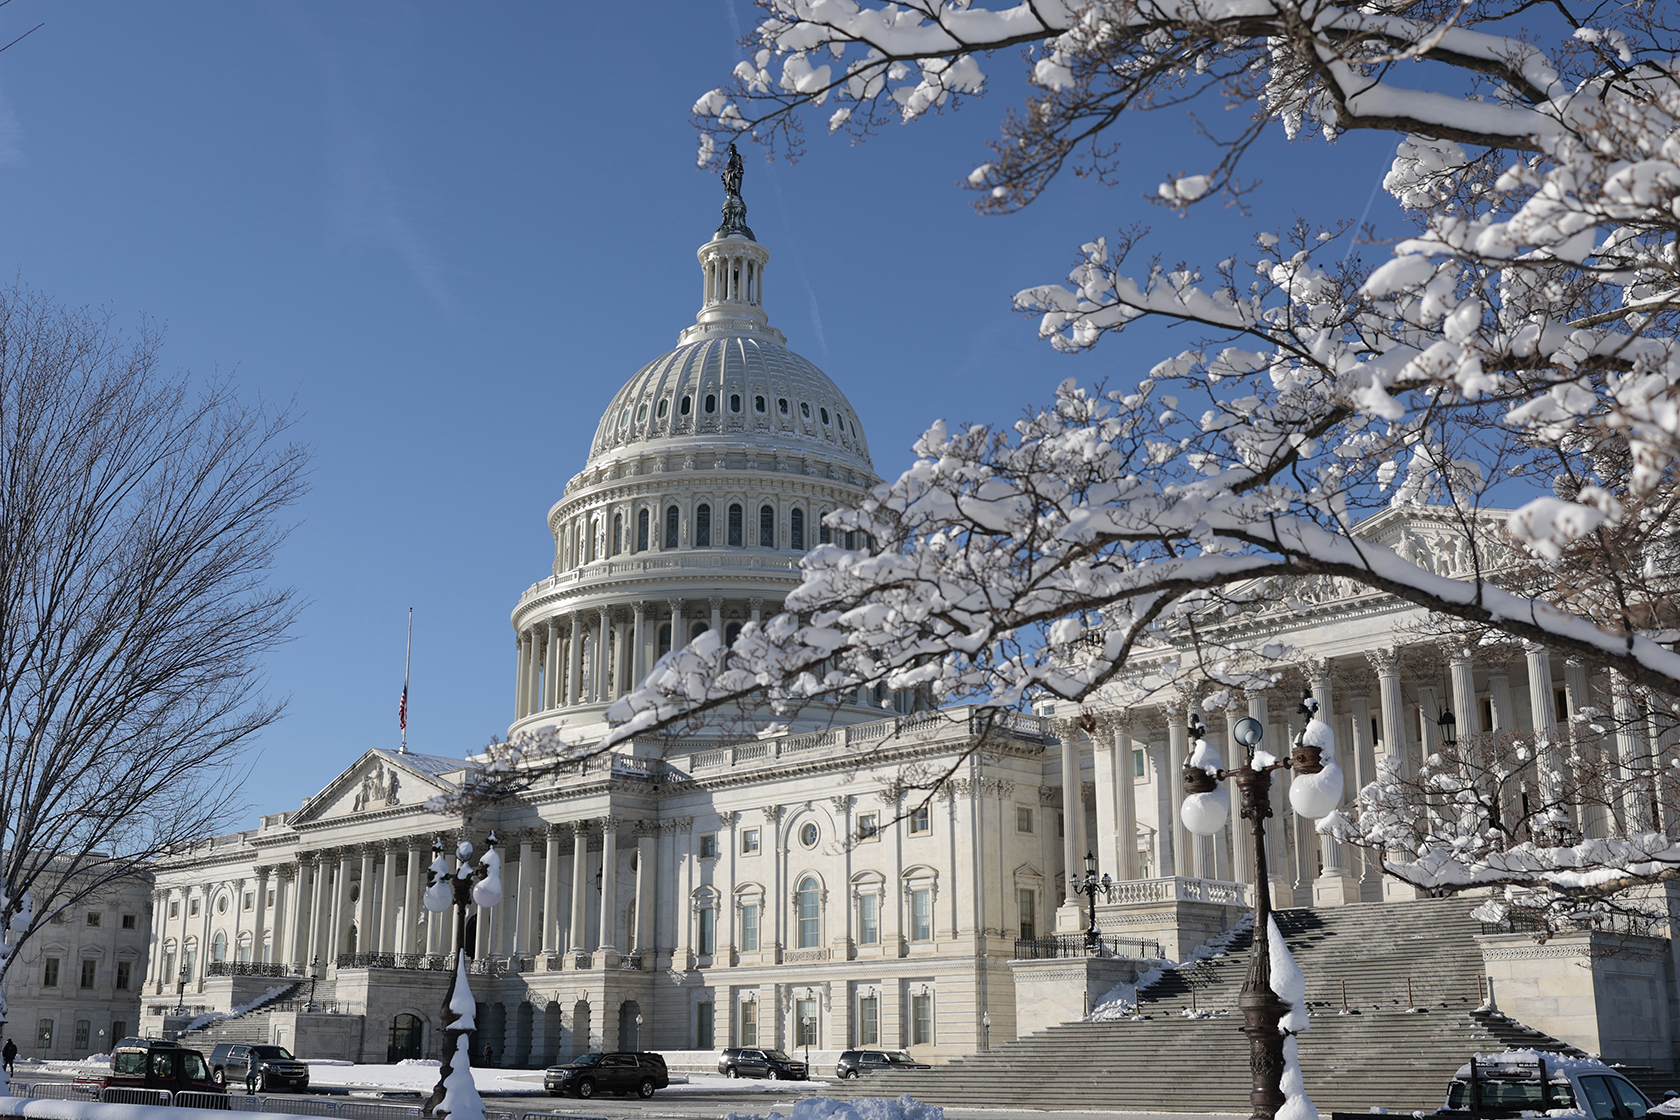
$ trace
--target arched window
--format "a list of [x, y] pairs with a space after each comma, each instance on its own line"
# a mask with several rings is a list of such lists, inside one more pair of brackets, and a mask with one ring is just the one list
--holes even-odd
[[658, 656], [663, 656], [671, 651], [671, 622], [660, 624], [658, 638]]
[[742, 628], [741, 624], [737, 622], [731, 622], [726, 625], [725, 630], [725, 638], [727, 643], [732, 645], [739, 635]]
[[680, 517], [678, 507], [673, 505], [667, 508], [665, 520], [665, 534], [663, 548], [668, 549], [674, 549], [678, 547]]
[[778, 399], [778, 407], [780, 414], [784, 417], [789, 416], [790, 412], [788, 400], [785, 397]]
[[585, 698], [592, 696], [594, 683], [594, 643], [592, 635], [585, 633], [579, 643], [580, 675], [580, 686], [581, 696]]
[[236, 960], [240, 963], [250, 963], [252, 959], [252, 940], [250, 934], [246, 933], [241, 935], [236, 948]]
[[393, 1064], [408, 1059], [417, 1059], [423, 1057], [423, 1028], [421, 1020], [415, 1015], [405, 1013], [394, 1016], [389, 1027], [387, 1062]]
[[588, 524], [587, 533], [587, 559], [592, 562], [597, 558], [598, 540], [598, 527], [596, 519], [591, 518]]
[[709, 629], [709, 624], [704, 621], [697, 621], [691, 624], [689, 642], [693, 640]]
[[823, 520], [826, 517], [827, 511], [819, 511], [818, 517], [819, 523], [819, 543], [831, 543], [832, 539], [832, 533], [830, 529]]
[[636, 552], [646, 552], [650, 546], [650, 511], [644, 507], [637, 513]]
[[759, 521], [759, 546], [765, 548], [775, 548], [775, 519], [773, 507], [767, 504], [761, 507]]
[[800, 409], [802, 418], [808, 421], [811, 417], [811, 412], [809, 404], [805, 402], [801, 402]]
[[709, 504], [702, 504], [696, 509], [695, 526], [695, 538], [694, 542], [696, 547], [709, 547], [711, 543], [711, 510]]
[[845, 430], [845, 422], [842, 414], [836, 412], [835, 416], [837, 428], [843, 433]]
[[668, 413], [669, 399], [663, 399], [658, 402], [656, 409], [656, 420], [664, 420]]
[[212, 941], [211, 960], [217, 963], [224, 962], [227, 958], [227, 951], [228, 941], [227, 934], [223, 931], [217, 931]]
[[704, 399], [704, 411], [708, 414], [714, 414], [717, 410], [717, 397], [715, 393], [707, 393]]
[[680, 414], [685, 417], [690, 415], [692, 411], [692, 398], [686, 395], [681, 398], [679, 410]]
[[766, 398], [762, 395], [756, 395], [754, 398], [755, 411], [761, 415], [767, 412]]
[[730, 395], [730, 412], [739, 414], [742, 410], [742, 399], [739, 393]]
[[[823, 425], [827, 427], [830, 423], [830, 416], [828, 411], [825, 407], [819, 409], [820, 418]], [[659, 414], [663, 417], [663, 411]]]
[[798, 917], [797, 944], [799, 948], [819, 948], [819, 886], [814, 876], [807, 876], [800, 883], [797, 889], [797, 909]]
[[794, 550], [804, 550], [804, 514], [802, 509], [796, 508], [791, 511], [790, 520], [790, 548]]
[[741, 547], [743, 543], [743, 509], [739, 503], [732, 503], [728, 509], [728, 519], [727, 542], [729, 547]]
[[622, 551], [623, 531], [623, 518], [622, 513], [615, 513], [612, 522], [611, 555], [617, 555]]

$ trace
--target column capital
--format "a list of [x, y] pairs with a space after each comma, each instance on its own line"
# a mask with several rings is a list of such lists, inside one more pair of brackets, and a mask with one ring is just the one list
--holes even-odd
[[749, 609], [753, 611], [761, 611], [765, 600], [761, 597], [756, 597], [748, 599]]
[[848, 794], [834, 795], [829, 798], [831, 804], [834, 810], [837, 814], [844, 815], [847, 813], [853, 800], [852, 796]]
[[683, 598], [669, 598], [665, 601], [673, 614], [680, 613], [685, 601]]
[[720, 823], [720, 828], [727, 829], [733, 828], [740, 815], [739, 811], [727, 810], [717, 812]]
[[1375, 670], [1382, 675], [1397, 675], [1399, 670], [1400, 654], [1398, 649], [1390, 647], [1363, 651], [1364, 655]]
[[776, 804], [773, 804], [762, 807], [761, 811], [766, 820], [772, 822], [778, 821], [784, 811], [783, 806]]

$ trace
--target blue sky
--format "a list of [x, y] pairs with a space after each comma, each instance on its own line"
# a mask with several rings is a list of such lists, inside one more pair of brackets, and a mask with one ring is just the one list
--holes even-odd
[[[296, 404], [298, 437], [314, 449], [312, 487], [275, 571], [308, 601], [290, 644], [269, 660], [267, 690], [290, 701], [289, 715], [252, 747], [246, 795], [251, 813], [293, 808], [369, 746], [396, 747], [406, 608], [416, 608], [410, 747], [460, 757], [506, 729], [511, 713], [513, 643], [507, 615], [523, 588], [550, 570], [546, 511], [582, 463], [600, 411], [635, 370], [670, 347], [698, 306], [696, 249], [717, 224], [721, 192], [714, 175], [697, 173], [687, 107], [736, 63], [735, 24], [750, 28], [754, 9], [736, 0], [647, 0], [629, 27], [612, 22], [628, 6], [583, 4], [130, 4], [17, 0], [0, 10], [0, 43], [44, 20], [45, 27], [0, 56], [0, 269], [65, 303], [103, 308], [130, 328], [146, 317], [167, 326], [166, 364], [198, 376], [232, 371], [243, 393]], [[1019, 61], [992, 60], [993, 92], [955, 112], [852, 144], [814, 132], [801, 162], [767, 164], [749, 149], [744, 192], [753, 229], [773, 254], [765, 292], [771, 321], [845, 389], [863, 419], [879, 473], [902, 470], [912, 441], [932, 420], [1008, 422], [1064, 379], [1129, 381], [1194, 338], [1139, 334], [1076, 357], [1054, 354], [1008, 305], [1018, 288], [1063, 278], [1082, 241], [1142, 221], [1163, 258], [1212, 263], [1300, 214], [1324, 223], [1361, 217], [1393, 149], [1388, 136], [1287, 144], [1279, 132], [1247, 172], [1265, 180], [1248, 219], [1214, 204], [1180, 219], [1141, 200], [1167, 173], [1199, 171], [1211, 158], [1182, 109], [1130, 122], [1122, 135], [1128, 180], [1111, 189], [1068, 176], [1021, 215], [978, 217], [958, 186], [1021, 91]], [[1369, 216], [1393, 226], [1393, 207], [1379, 194]]]

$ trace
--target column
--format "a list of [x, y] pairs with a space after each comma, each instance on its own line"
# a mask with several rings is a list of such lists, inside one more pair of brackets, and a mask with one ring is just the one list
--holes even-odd
[[574, 841], [572, 893], [570, 920], [570, 948], [575, 953], [587, 952], [586, 904], [587, 872], [588, 823], [583, 821], [572, 822]]
[[1118, 797], [1116, 820], [1117, 863], [1112, 875], [1117, 880], [1130, 880], [1138, 877], [1137, 864], [1137, 823], [1133, 755], [1134, 749], [1128, 714], [1122, 715], [1122, 721], [1114, 736], [1116, 747], [1116, 777]]
[[536, 921], [537, 899], [539, 891], [536, 846], [537, 832], [525, 829], [518, 834], [520, 857], [517, 894], [516, 924], [513, 938], [512, 953], [516, 955], [533, 954], [541, 949]]
[[[1099, 730], [1092, 739], [1095, 783], [1095, 808], [1097, 820], [1097, 852], [1099, 873], [1105, 873], [1116, 879], [1122, 877], [1118, 822], [1118, 733], [1103, 736]], [[1008, 826], [1006, 808], [999, 803], [999, 834], [1003, 834]], [[1003, 895], [1006, 907], [1013, 895], [1006, 890]]]
[[1503, 665], [1493, 667], [1496, 671], [1489, 671], [1489, 698], [1493, 713], [1494, 726], [1491, 730], [1515, 734], [1517, 727], [1511, 702], [1508, 673]]
[[752, 622], [757, 623], [761, 621], [763, 602], [763, 598], [753, 598], [749, 600], [750, 618]]
[[[287, 901], [288, 886], [285, 867], [276, 867], [271, 870], [270, 880], [273, 885], [274, 902], [266, 917], [268, 945], [268, 952], [264, 954], [260, 936], [254, 951], [257, 960], [269, 964], [286, 963], [287, 945], [284, 935], [285, 923], [289, 916], [289, 907]], [[266, 888], [259, 902], [267, 898]]]
[[[1535, 763], [1538, 792], [1541, 804], [1537, 817], [1531, 821], [1531, 832], [1539, 844], [1552, 845], [1572, 840], [1573, 821], [1551, 821], [1549, 807], [1560, 805], [1561, 775], [1558, 768], [1555, 708], [1548, 651], [1542, 646], [1524, 642], [1529, 688], [1529, 699], [1535, 743]], [[1558, 825], [1566, 826], [1560, 831]]]
[[[1577, 788], [1580, 792], [1580, 827], [1585, 839], [1600, 839], [1609, 836], [1612, 817], [1603, 795], [1606, 759], [1600, 736], [1588, 726], [1576, 722], [1574, 717], [1583, 709], [1594, 705], [1586, 670], [1578, 660], [1571, 658], [1565, 662], [1564, 674], [1567, 706], [1571, 718], [1568, 729], [1576, 752], [1583, 760], [1583, 766], [1577, 777]], [[1581, 778], [1581, 772], [1591, 777]]]
[[326, 892], [329, 877], [327, 861], [330, 857], [328, 852], [321, 852], [316, 854], [310, 868], [310, 903], [308, 919], [308, 944], [298, 958], [307, 970], [322, 957], [323, 950], [322, 945], [330, 919], [330, 897]]
[[579, 611], [572, 611], [569, 616], [570, 623], [568, 644], [567, 697], [566, 704], [575, 705], [581, 702], [580, 690], [581, 686], [581, 616]]
[[[1370, 730], [1369, 696], [1364, 693], [1355, 693], [1350, 698], [1348, 758], [1343, 764], [1345, 779], [1352, 782], [1347, 791], [1347, 800], [1355, 800], [1359, 792], [1374, 778], [1374, 765], [1372, 741]], [[1350, 853], [1350, 869], [1363, 884], [1369, 881], [1372, 868], [1368, 852], [1361, 848]]]
[[[1377, 672], [1379, 685], [1383, 739], [1379, 771], [1385, 767], [1396, 777], [1408, 777], [1412, 772], [1408, 762], [1404, 729], [1403, 705], [1400, 688], [1398, 651], [1393, 649], [1366, 651], [1366, 656]], [[1418, 889], [1384, 874], [1382, 883], [1383, 901], [1405, 901], [1419, 897]]]
[[1474, 681], [1474, 664], [1467, 650], [1461, 650], [1451, 656], [1449, 664], [1451, 681], [1452, 705], [1456, 722], [1456, 733], [1461, 742], [1468, 736], [1480, 734], [1480, 707], [1478, 703]]
[[560, 834], [557, 826], [549, 825], [546, 831], [542, 921], [537, 935], [532, 940], [533, 951], [539, 950], [547, 955], [561, 952], [557, 938], [559, 908]]
[[597, 641], [593, 657], [594, 661], [594, 689], [590, 700], [595, 703], [603, 703], [610, 696], [608, 680], [609, 666], [608, 650], [611, 621], [610, 607], [602, 606], [598, 608]]
[[634, 605], [633, 635], [631, 644], [630, 687], [634, 688], [645, 677], [649, 667], [646, 660], [645, 633], [646, 601], [638, 600]]
[[397, 915], [399, 910], [397, 890], [397, 869], [399, 850], [396, 842], [386, 841], [383, 847], [383, 865], [379, 903], [379, 932], [376, 951], [388, 954], [397, 952], [396, 941]]
[[1170, 775], [1173, 867], [1169, 873], [1163, 866], [1163, 873], [1181, 877], [1194, 877], [1194, 848], [1191, 835], [1183, 825], [1179, 811], [1184, 797], [1183, 771], [1188, 751], [1187, 711], [1188, 699], [1180, 705], [1168, 708], [1165, 713], [1168, 728], [1169, 761]]
[[[655, 896], [658, 826], [652, 822], [637, 823], [636, 926], [634, 937], [634, 948], [641, 955], [641, 969], [651, 970], [655, 967], [654, 914], [658, 906]], [[724, 898], [720, 903], [719, 919], [727, 923], [725, 907], [730, 900]], [[726, 929], [720, 931], [720, 942], [732, 940]], [[729, 834], [720, 833], [720, 843], [731, 843]], [[727, 1012], [727, 1007], [720, 1007], [720, 1012]]]
[[413, 838], [409, 838], [406, 852], [407, 870], [404, 880], [404, 912], [396, 947], [398, 954], [422, 954], [428, 950], [425, 938], [428, 912], [424, 910], [422, 895], [428, 878], [422, 849]]
[[1617, 784], [1621, 787], [1613, 804], [1619, 811], [1619, 823], [1621, 834], [1628, 837], [1651, 830], [1652, 825], [1651, 802], [1645, 791], [1648, 784], [1649, 765], [1644, 744], [1643, 719], [1630, 681], [1620, 673], [1609, 671], [1613, 726], [1618, 762]]
[[[1085, 838], [1081, 817], [1082, 803], [1078, 733], [1069, 722], [1061, 730], [1061, 773], [1063, 816], [1063, 852], [1064, 866], [1060, 886], [1064, 898], [1063, 909], [1078, 908], [1078, 896], [1073, 895], [1070, 884], [1071, 876], [1084, 873]], [[1056, 926], [1061, 927], [1064, 923], [1059, 920]]]
[[724, 601], [723, 597], [711, 597], [708, 601], [710, 609], [710, 626], [717, 634], [719, 639], [723, 639], [722, 614], [722, 609]]
[[522, 631], [516, 634], [516, 671], [514, 720], [522, 719], [526, 714], [524, 707], [526, 668], [529, 647], [527, 637]]
[[359, 919], [356, 923], [356, 949], [358, 953], [377, 951], [377, 930], [379, 902], [376, 896], [375, 849], [371, 843], [361, 847], [359, 903]]
[[353, 881], [351, 873], [355, 850], [351, 848], [342, 848], [340, 854], [337, 876], [333, 888], [332, 922], [330, 932], [330, 939], [323, 952], [323, 964], [330, 966], [334, 965], [338, 954], [344, 951], [346, 930], [352, 919], [352, 904], [349, 891]]
[[1172, 783], [1168, 765], [1168, 751], [1165, 743], [1153, 742], [1147, 746], [1147, 755], [1151, 768], [1156, 799], [1154, 810], [1154, 857], [1153, 876], [1170, 878], [1174, 873], [1174, 822], [1176, 807], [1172, 802]]
[[1425, 760], [1438, 754], [1441, 730], [1438, 721], [1443, 710], [1437, 685], [1420, 683], [1417, 690], [1419, 699], [1418, 707], [1419, 711], [1420, 757]]
[[666, 600], [671, 613], [671, 650], [677, 650], [686, 645], [687, 639], [684, 630], [683, 610], [684, 600], [677, 598]]
[[546, 620], [546, 642], [547, 654], [545, 662], [544, 700], [543, 707], [546, 711], [561, 707], [563, 690], [560, 651], [560, 633], [558, 619], [552, 616]]
[[[1361, 899], [1359, 881], [1350, 873], [1344, 844], [1330, 837], [1319, 833], [1318, 838], [1322, 870], [1313, 883], [1313, 905], [1336, 906], [1358, 903]], [[1334, 729], [1339, 723], [1335, 715], [1331, 667], [1328, 659], [1314, 659], [1308, 663], [1311, 691], [1320, 704], [1319, 719]], [[1336, 742], [1337, 765], [1343, 770], [1343, 795], [1339, 804], [1344, 806], [1348, 803], [1351, 784], [1352, 743]]]
[[599, 948], [604, 951], [616, 951], [617, 883], [617, 832], [620, 822], [619, 818], [609, 815], [602, 818], [603, 834], [602, 861], [602, 883], [599, 928]]
[[[1285, 830], [1287, 821], [1284, 778], [1282, 772], [1274, 772], [1268, 800], [1272, 815], [1265, 821], [1265, 842], [1267, 846], [1268, 886], [1274, 906], [1290, 898], [1292, 890], [1289, 868], [1290, 846]], [[1284, 757], [1289, 751], [1287, 727], [1272, 715], [1269, 708], [1269, 693], [1264, 689], [1246, 692], [1248, 715], [1261, 723], [1264, 729], [1262, 744], [1274, 757]]]

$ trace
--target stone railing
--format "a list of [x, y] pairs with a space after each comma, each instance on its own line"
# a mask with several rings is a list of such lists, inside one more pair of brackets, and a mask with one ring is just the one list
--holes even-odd
[[1102, 937], [1096, 943], [1089, 942], [1084, 934], [1063, 934], [1031, 939], [1020, 939], [1015, 942], [1014, 960], [1069, 958], [1093, 956], [1132, 959], [1161, 959], [1163, 955], [1160, 943], [1152, 941], [1114, 937]]
[[1105, 904], [1111, 906], [1142, 905], [1176, 902], [1199, 902], [1244, 908], [1249, 905], [1246, 887], [1240, 883], [1184, 877], [1164, 877], [1155, 879], [1125, 880], [1114, 883], [1115, 893], [1113, 902]]
[[211, 977], [228, 976], [253, 976], [287, 978], [306, 975], [297, 965], [276, 963], [229, 961], [212, 961], [207, 964], [206, 975]]
[[607, 579], [635, 577], [653, 573], [690, 571], [725, 568], [757, 570], [794, 575], [798, 573], [798, 558], [736, 549], [720, 549], [714, 551], [696, 550], [631, 559], [600, 560], [551, 576], [532, 584], [521, 597], [521, 602], [551, 591], [584, 585]]
[[446, 954], [400, 954], [378, 953], [355, 953], [351, 954], [338, 954], [335, 965], [340, 969], [347, 968], [395, 969], [400, 970], [449, 971], [451, 957]]

